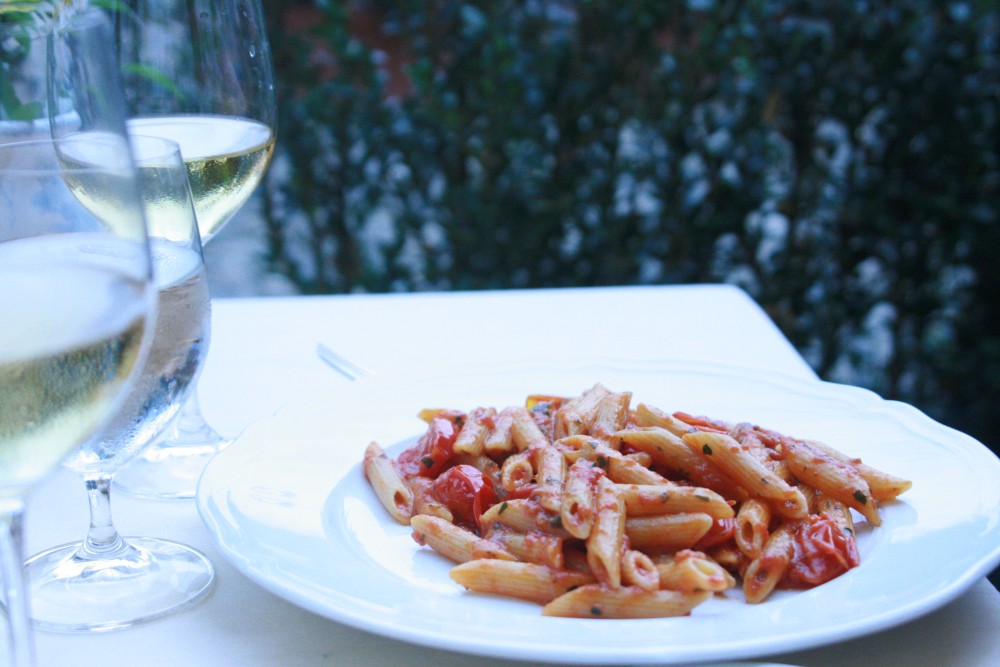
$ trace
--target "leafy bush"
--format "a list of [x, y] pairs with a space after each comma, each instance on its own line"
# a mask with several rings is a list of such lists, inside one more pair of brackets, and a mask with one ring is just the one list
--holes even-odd
[[[992, 256], [1000, 241], [1000, 8], [987, 1], [690, 0], [685, 2], [591, 0], [397, 1], [316, 4], [308, 33], [288, 28], [290, 14], [314, 6], [269, 0], [267, 7], [282, 102], [279, 153], [263, 194], [273, 265], [305, 293], [713, 282], [740, 284], [762, 305], [823, 378], [862, 385], [909, 402], [997, 447], [1000, 443], [1000, 268]], [[402, 86], [386, 75], [401, 61], [408, 76]], [[374, 18], [375, 32], [359, 30], [359, 17]], [[394, 46], [391, 57], [372, 46], [377, 39]]]

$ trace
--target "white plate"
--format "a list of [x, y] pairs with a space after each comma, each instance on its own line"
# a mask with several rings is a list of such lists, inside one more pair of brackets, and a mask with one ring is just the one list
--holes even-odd
[[[312, 612], [361, 629], [421, 645], [502, 658], [582, 664], [661, 663], [749, 658], [822, 645], [878, 631], [922, 615], [953, 599], [1000, 562], [1000, 461], [979, 442], [933, 421], [909, 405], [884, 400], [862, 389], [788, 377], [751, 369], [664, 361], [639, 364], [607, 362], [576, 366], [508, 365], [500, 369], [447, 370], [409, 378], [371, 378], [345, 387], [342, 394], [311, 405], [291, 407], [252, 426], [209, 464], [200, 482], [197, 508], [223, 553], [245, 575], [276, 594]], [[736, 421], [751, 421], [798, 436], [819, 439], [874, 466], [915, 481], [901, 500], [883, 506], [884, 526], [859, 530], [860, 567], [809, 592], [780, 592], [761, 605], [746, 605], [738, 591], [699, 606], [690, 617], [646, 621], [542, 618], [539, 605], [467, 592], [448, 578], [449, 562], [412, 541], [409, 529], [393, 522], [374, 497], [358, 466], [364, 448], [373, 438], [396, 455], [405, 443], [425, 430], [415, 414], [423, 407], [471, 408], [517, 404], [529, 393], [575, 394], [597, 382], [634, 393], [633, 401]]]

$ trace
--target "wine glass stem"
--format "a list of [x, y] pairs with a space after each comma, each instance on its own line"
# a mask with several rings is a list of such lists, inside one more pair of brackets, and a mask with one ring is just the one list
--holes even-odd
[[130, 548], [115, 528], [112, 517], [110, 493], [113, 476], [107, 473], [97, 473], [84, 476], [90, 509], [90, 524], [87, 536], [76, 556], [82, 558], [108, 558], [116, 554], [124, 553]]
[[0, 502], [0, 574], [2, 580], [9, 638], [9, 653], [11, 667], [31, 667], [35, 664], [34, 655], [34, 644], [30, 624], [30, 619], [23, 567], [23, 525], [24, 503], [19, 500], [8, 500]]
[[181, 443], [198, 443], [203, 441], [204, 437], [203, 433], [208, 428], [201, 412], [196, 386], [191, 386], [188, 396], [183, 405], [175, 425], [174, 441]]

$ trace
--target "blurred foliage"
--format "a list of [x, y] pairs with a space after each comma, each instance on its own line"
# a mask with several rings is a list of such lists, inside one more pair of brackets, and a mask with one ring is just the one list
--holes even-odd
[[311, 1], [265, 0], [281, 98], [279, 152], [263, 193], [273, 266], [305, 293], [712, 282], [740, 284], [762, 305], [823, 378], [857, 384], [908, 402], [998, 448], [1000, 420], [1000, 224], [1000, 8], [990, 1], [649, 0]]

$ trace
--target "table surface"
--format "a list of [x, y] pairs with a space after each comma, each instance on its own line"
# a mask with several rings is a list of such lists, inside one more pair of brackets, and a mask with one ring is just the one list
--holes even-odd
[[[199, 388], [204, 415], [223, 434], [236, 436], [247, 426], [288, 404], [351, 391], [351, 382], [320, 362], [314, 351], [320, 340], [347, 357], [375, 371], [400, 370], [435, 359], [476, 361], [545, 355], [568, 359], [626, 359], [659, 358], [712, 361], [758, 367], [804, 377], [816, 376], [764, 313], [744, 292], [729, 286], [647, 287], [215, 300], [213, 307], [213, 340]], [[200, 519], [193, 501], [150, 501], [119, 494], [114, 499], [115, 522], [123, 535], [146, 534], [177, 540], [202, 550], [217, 567], [217, 586], [204, 602], [185, 612], [136, 628], [92, 635], [36, 634], [40, 665], [85, 667], [126, 662], [149, 667], [185, 665], [189, 667], [379, 665], [490, 666], [510, 663], [418, 647], [359, 631], [309, 613], [275, 596], [243, 576], [223, 558]], [[777, 662], [806, 666], [890, 664], [972, 666], [1000, 664], [1000, 594], [983, 578], [950, 604], [929, 615], [881, 633], [827, 647], [770, 657]], [[62, 468], [32, 493], [27, 518], [28, 553], [82, 538], [87, 526], [87, 502], [79, 477]]]

